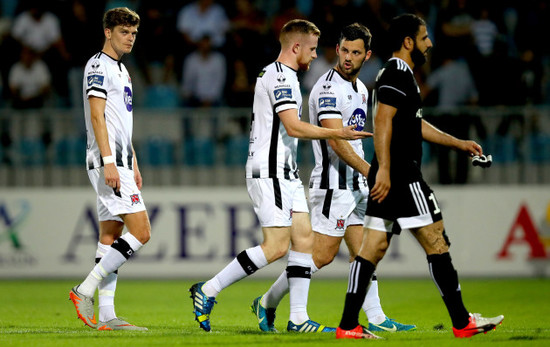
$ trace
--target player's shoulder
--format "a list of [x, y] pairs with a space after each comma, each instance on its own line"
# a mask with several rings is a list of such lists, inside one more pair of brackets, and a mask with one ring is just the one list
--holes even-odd
[[330, 69], [318, 79], [313, 88], [311, 93], [317, 95], [326, 95], [328, 94], [333, 95], [337, 94], [339, 89], [338, 87], [340, 80], [337, 73], [335, 69]]
[[112, 62], [113, 59], [102, 52], [98, 52], [88, 59], [85, 69], [88, 71], [100, 71], [107, 72], [109, 65], [113, 63]]
[[413, 77], [412, 71], [406, 62], [398, 58], [392, 58], [386, 62], [379, 72], [376, 81], [379, 83], [388, 83], [393, 84], [395, 83], [400, 84], [408, 80], [412, 75]]
[[296, 72], [290, 68], [284, 65], [279, 62], [274, 62], [263, 69], [260, 73], [258, 77], [258, 82], [262, 85], [268, 90], [273, 90], [288, 89], [290, 90], [298, 88], [298, 81]]

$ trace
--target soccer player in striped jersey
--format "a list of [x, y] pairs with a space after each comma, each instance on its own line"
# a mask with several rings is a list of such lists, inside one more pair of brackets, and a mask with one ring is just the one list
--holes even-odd
[[423, 179], [420, 168], [423, 140], [467, 152], [471, 155], [482, 155], [482, 147], [473, 141], [458, 139], [437, 129], [423, 119], [420, 92], [413, 73], [413, 68], [423, 64], [432, 45], [424, 20], [415, 15], [407, 14], [394, 18], [389, 26], [388, 42], [393, 50], [392, 58], [384, 65], [377, 77], [373, 95], [374, 115], [374, 134], [375, 154], [367, 179], [370, 189], [365, 222], [368, 232], [359, 252], [350, 268], [349, 279], [343, 314], [335, 338], [371, 338], [357, 319], [376, 266], [386, 253], [393, 234], [397, 234], [403, 229], [409, 229], [426, 253], [431, 276], [439, 291], [450, 315], [455, 337], [468, 337], [493, 329], [503, 321], [503, 316], [486, 318], [477, 313], [471, 315], [463, 304], [457, 272], [453, 266], [449, 252], [450, 243], [445, 231], [441, 211], [433, 192]]
[[[121, 59], [124, 54], [130, 53], [134, 45], [140, 21], [139, 15], [128, 8], [114, 8], [105, 13], [103, 19], [105, 42], [102, 50], [89, 59], [85, 68], [83, 84], [84, 100], [84, 109], [87, 137], [86, 163], [90, 181], [97, 194], [97, 210], [99, 221], [99, 240], [96, 255], [96, 265], [82, 283], [74, 287], [69, 294], [75, 306], [78, 316], [86, 325], [99, 330], [147, 330], [147, 328], [136, 326], [116, 317], [114, 306], [114, 298], [117, 280], [117, 269], [125, 263], [133, 253], [137, 252], [150, 238], [150, 222], [141, 194], [142, 179], [132, 144], [133, 112], [131, 79]], [[94, 303], [94, 293], [98, 288], [99, 308], [99, 321], [95, 318]], [[129, 232], [121, 235], [125, 225]]]
[[263, 234], [263, 241], [261, 245], [244, 250], [236, 258], [209, 281], [194, 284], [190, 289], [196, 319], [203, 330], [211, 331], [210, 316], [216, 297], [223, 289], [286, 255], [291, 245], [287, 269], [289, 285], [291, 310], [288, 331], [333, 332], [335, 328], [328, 328], [309, 319], [306, 308], [310, 280], [313, 238], [305, 194], [296, 163], [298, 138], [307, 139], [339, 139], [352, 140], [368, 137], [370, 133], [353, 130], [358, 126], [352, 125], [337, 129], [323, 128], [301, 121], [302, 98], [297, 77], [298, 70], [308, 70], [311, 61], [317, 57], [316, 52], [320, 30], [312, 23], [305, 20], [291, 20], [282, 27], [279, 39], [282, 48], [277, 60], [264, 68], [257, 78], [254, 96], [248, 159], [246, 166], [246, 180], [248, 192], [261, 225]]
[[[311, 174], [309, 188], [312, 227], [314, 234], [312, 273], [332, 262], [339, 250], [342, 239], [346, 239], [351, 261], [359, 251], [363, 237], [363, 226], [369, 189], [365, 180], [370, 166], [364, 159], [362, 140], [313, 140], [315, 167]], [[363, 25], [355, 23], [343, 28], [336, 49], [338, 61], [334, 67], [318, 79], [310, 94], [309, 101], [310, 122], [323, 127], [337, 129], [347, 125], [356, 124], [359, 130], [364, 128], [367, 116], [368, 90], [358, 77], [362, 64], [370, 58], [371, 32]], [[382, 309], [378, 292], [378, 283], [374, 278], [366, 296], [363, 307], [368, 318], [370, 331], [404, 331], [416, 329], [414, 325], [402, 324], [386, 317]], [[273, 324], [272, 315], [266, 313], [274, 310], [289, 289], [285, 271], [265, 294], [254, 301], [253, 309], [258, 315], [260, 330], [269, 331]]]

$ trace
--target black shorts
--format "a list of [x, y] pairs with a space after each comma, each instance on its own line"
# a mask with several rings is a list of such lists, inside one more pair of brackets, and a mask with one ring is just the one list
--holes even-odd
[[385, 200], [380, 203], [371, 199], [370, 195], [368, 201], [365, 222], [365, 227], [376, 230], [390, 232], [399, 233], [401, 229], [406, 229], [417, 228], [432, 224], [435, 222], [442, 220], [442, 214], [435, 195], [429, 186], [422, 179], [418, 181], [410, 183], [392, 183], [389, 193]]

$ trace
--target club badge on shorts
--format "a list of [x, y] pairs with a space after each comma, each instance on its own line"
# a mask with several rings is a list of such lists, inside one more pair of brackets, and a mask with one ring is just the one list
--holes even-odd
[[344, 223], [345, 225], [344, 219], [337, 219], [336, 230], [343, 230], [344, 228]]
[[134, 194], [130, 195], [132, 205], [141, 203], [140, 199], [139, 194]]

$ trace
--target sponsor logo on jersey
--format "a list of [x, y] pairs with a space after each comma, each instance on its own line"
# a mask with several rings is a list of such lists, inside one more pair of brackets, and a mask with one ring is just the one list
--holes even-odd
[[139, 194], [133, 194], [131, 195], [130, 196], [132, 205], [138, 204], [141, 203], [140, 199]]
[[322, 85], [323, 89], [327, 90], [331, 88], [331, 83], [329, 82], [327, 82]]
[[423, 111], [421, 107], [416, 113], [416, 118], [423, 118]]
[[278, 89], [274, 90], [275, 101], [276, 100], [278, 100], [286, 98], [292, 98], [292, 89], [288, 88], [280, 88], [282, 89]]
[[91, 67], [93, 71], [98, 70], [98, 69], [100, 66], [100, 61], [98, 60], [94, 60], [93, 62], [92, 60]]
[[348, 125], [357, 125], [355, 129], [357, 131], [363, 131], [366, 121], [366, 114], [364, 110], [360, 108], [357, 108], [353, 113], [348, 122]]
[[125, 86], [124, 89], [124, 102], [126, 106], [126, 108], [129, 112], [132, 111], [132, 93], [131, 89], [127, 86]]
[[323, 98], [319, 98], [319, 108], [328, 107], [336, 107], [336, 98], [332, 97], [321, 97]]
[[284, 74], [280, 73], [277, 76], [277, 81], [280, 83], [284, 83], [286, 80], [286, 76], [285, 78]]
[[104, 81], [104, 76], [93, 74], [95, 75], [88, 76], [87, 79], [87, 83], [88, 87], [90, 87], [94, 85], [97, 86], [102, 86]]

